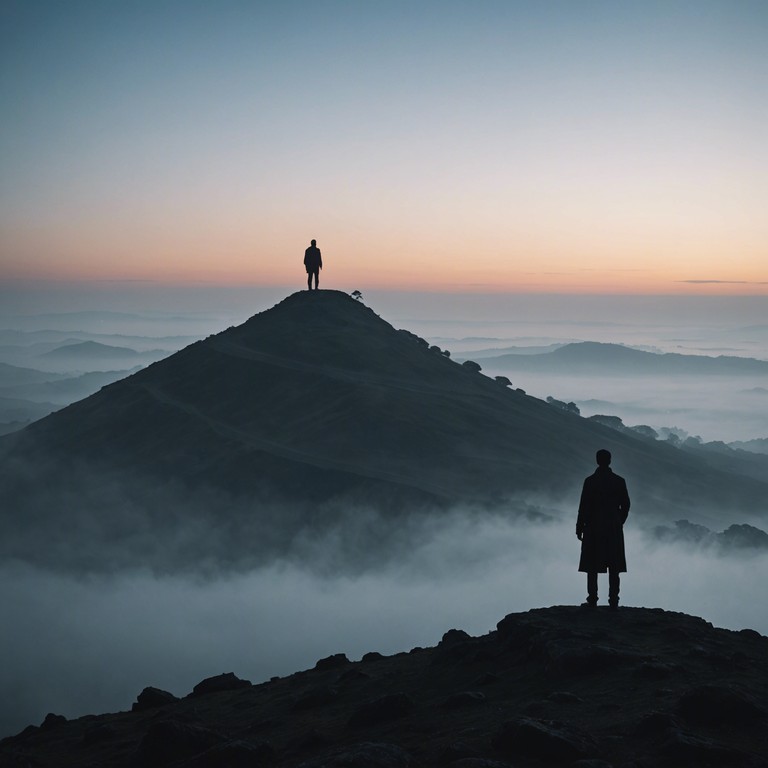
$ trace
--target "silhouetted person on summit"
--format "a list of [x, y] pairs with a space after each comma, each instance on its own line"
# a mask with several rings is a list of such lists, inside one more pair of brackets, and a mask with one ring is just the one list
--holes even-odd
[[319, 272], [322, 268], [322, 259], [320, 250], [316, 246], [316, 240], [312, 239], [310, 247], [305, 250], [304, 263], [308, 277], [308, 289], [312, 291], [312, 279], [314, 275], [315, 290], [318, 290], [319, 276]]
[[598, 584], [597, 573], [609, 573], [609, 608], [618, 610], [620, 583], [620, 573], [627, 571], [624, 545], [623, 526], [629, 513], [630, 503], [625, 480], [610, 470], [611, 456], [609, 451], [602, 449], [596, 452], [597, 470], [585, 479], [580, 501], [576, 526], [576, 535], [582, 543], [579, 571], [587, 573], [587, 599], [583, 606], [595, 607], [598, 600]]

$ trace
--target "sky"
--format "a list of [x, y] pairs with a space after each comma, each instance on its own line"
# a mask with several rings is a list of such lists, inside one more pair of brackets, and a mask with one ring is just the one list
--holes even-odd
[[760, 0], [477, 2], [237, 2], [1, 0], [0, 22], [0, 277], [5, 283], [131, 281], [179, 284], [302, 286], [302, 252], [315, 237], [325, 256], [321, 287], [418, 291], [725, 295], [768, 295], [768, 6]]

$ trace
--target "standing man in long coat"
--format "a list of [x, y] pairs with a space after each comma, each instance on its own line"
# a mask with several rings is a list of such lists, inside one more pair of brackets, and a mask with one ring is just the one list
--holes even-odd
[[308, 289], [312, 291], [312, 280], [314, 275], [315, 290], [318, 290], [319, 272], [322, 268], [322, 259], [320, 250], [316, 245], [316, 240], [312, 239], [310, 247], [305, 250], [304, 263], [308, 277]]
[[576, 535], [582, 543], [579, 571], [587, 573], [587, 600], [584, 606], [595, 607], [598, 601], [597, 574], [609, 572], [609, 607], [617, 610], [619, 602], [620, 574], [627, 571], [623, 530], [631, 506], [624, 478], [614, 474], [610, 468], [611, 456], [609, 451], [602, 449], [596, 452], [597, 470], [585, 479], [580, 501], [576, 526]]

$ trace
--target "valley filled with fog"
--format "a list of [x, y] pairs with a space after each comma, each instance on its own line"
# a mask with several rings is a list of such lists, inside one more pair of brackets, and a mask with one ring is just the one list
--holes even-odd
[[[386, 564], [345, 573], [343, 563], [333, 557], [333, 542], [309, 542], [303, 559], [284, 561], [249, 571], [206, 576], [182, 575], [159, 576], [127, 570], [105, 576], [74, 576], [13, 563], [0, 567], [0, 589], [6, 630], [0, 636], [0, 655], [15, 662], [2, 666], [0, 684], [8, 694], [0, 711], [0, 733], [9, 734], [41, 720], [49, 710], [68, 716], [129, 709], [139, 692], [149, 684], [184, 696], [203, 678], [228, 671], [256, 683], [312, 667], [318, 659], [340, 651], [355, 660], [371, 650], [389, 654], [436, 644], [446, 630], [456, 627], [475, 635], [490, 631], [505, 614], [537, 607], [580, 603], [585, 597], [584, 575], [577, 572], [579, 546], [571, 522], [510, 524], [503, 520], [469, 520], [460, 511], [436, 523], [431, 535], [415, 547], [405, 542]], [[768, 608], [759, 596], [768, 576], [768, 555], [754, 550], [722, 555], [712, 549], [659, 543], [636, 531], [631, 514], [626, 529], [629, 572], [622, 577], [622, 600], [626, 605], [662, 608], [702, 616], [717, 626], [739, 630], [748, 626], [768, 635]], [[605, 598], [607, 576], [600, 577], [601, 598]]]
[[[231, 569], [209, 562], [199, 571], [157, 573], [124, 565], [110, 572], [45, 567], [45, 531], [40, 531], [41, 556], [34, 565], [16, 560], [0, 564], [0, 601], [5, 611], [0, 654], [13, 662], [0, 670], [0, 684], [9, 694], [0, 709], [0, 737], [42, 720], [49, 710], [71, 717], [93, 712], [127, 709], [144, 686], [153, 685], [183, 696], [204, 677], [228, 671], [256, 682], [310, 667], [320, 658], [340, 651], [354, 659], [371, 650], [393, 653], [435, 643], [452, 626], [476, 635], [489, 631], [507, 613], [548, 605], [581, 603], [585, 596], [584, 576], [577, 572], [579, 544], [573, 532], [578, 498], [542, 507], [539, 499], [528, 500], [541, 515], [487, 515], [459, 506], [418, 521], [398, 520], [399, 529], [383, 539], [384, 553], [369, 551], [370, 528], [382, 523], [359, 513], [344, 535], [326, 531], [297, 540], [289, 551], [253, 567]], [[612, 298], [369, 294], [363, 300], [389, 323], [414, 332], [458, 359], [476, 360], [488, 376], [505, 375], [531, 396], [574, 402], [584, 417], [600, 414], [619, 416], [626, 426], [646, 425], [712, 441], [758, 441], [768, 438], [768, 377], [762, 374], [628, 375], [621, 370], [595, 375], [559, 371], [511, 370], [494, 358], [509, 354], [544, 354], [573, 342], [599, 342], [655, 352], [768, 360], [768, 326], [763, 321], [765, 299]], [[61, 297], [29, 311], [5, 309], [0, 328], [0, 382], [0, 421], [9, 433], [158, 359], [272, 306], [280, 294], [241, 291], [204, 296], [114, 295], [108, 302], [79, 298], [75, 308]], [[699, 615], [718, 626], [768, 632], [768, 608], [759, 596], [768, 575], [768, 548], [719, 546], [711, 541], [656, 537], [647, 519], [664, 519], [664, 510], [633, 507], [626, 529], [629, 572], [622, 578], [622, 602]], [[630, 478], [633, 470], [614, 455], [614, 470]]]

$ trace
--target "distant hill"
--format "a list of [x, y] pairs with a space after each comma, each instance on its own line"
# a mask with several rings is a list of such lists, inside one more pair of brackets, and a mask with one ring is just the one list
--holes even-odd
[[54, 404], [49, 402], [39, 402], [28, 400], [21, 398], [13, 398], [0, 396], [0, 421], [9, 422], [13, 421], [36, 420], [46, 415], [60, 406]]
[[313, 668], [254, 684], [230, 672], [202, 680], [190, 691], [169, 692], [137, 682], [136, 702], [125, 701], [124, 711], [69, 720], [55, 713], [0, 742], [2, 765], [77, 768], [84, 765], [125, 766], [281, 766], [285, 768], [413, 768], [420, 766], [487, 768], [555, 766], [668, 768], [672, 766], [732, 766], [766, 768], [768, 751], [768, 706], [764, 684], [768, 676], [768, 639], [749, 628], [737, 632], [716, 628], [699, 618], [658, 609], [622, 608], [619, 613], [560, 606], [506, 615], [490, 633], [475, 638], [460, 629], [449, 629], [435, 646], [385, 656], [373, 649], [357, 661], [339, 653], [318, 660]]
[[720, 374], [737, 375], [768, 375], [768, 362], [751, 358], [724, 356], [685, 355], [676, 353], [655, 353], [615, 344], [592, 342], [570, 343], [544, 354], [506, 354], [495, 356], [485, 356], [488, 363], [492, 361], [495, 368], [512, 371], [561, 372], [572, 374], [659, 375], [716, 375]]
[[0, 362], [0, 388], [9, 387], [16, 387], [42, 383], [67, 378], [65, 374], [50, 373], [28, 368], [19, 367]]
[[161, 359], [169, 354], [167, 351], [156, 349], [139, 352], [131, 348], [108, 345], [89, 340], [60, 346], [38, 356], [40, 360], [61, 362], [74, 361], [117, 361], [152, 361]]
[[[576, 502], [583, 477], [593, 469], [595, 449], [604, 446], [614, 453], [616, 469], [627, 478], [639, 519], [687, 519], [720, 528], [729, 523], [765, 523], [768, 482], [716, 471], [695, 455], [617, 431], [550, 406], [450, 360], [411, 333], [396, 330], [367, 307], [338, 291], [299, 292], [245, 323], [208, 338], [0, 440], [0, 496], [11, 501], [0, 508], [6, 533], [0, 542], [0, 554], [32, 559], [98, 563], [150, 562], [157, 567], [175, 568], [176, 555], [190, 565], [208, 554], [231, 562], [281, 553], [303, 532], [341, 527], [346, 516], [364, 510], [380, 515], [381, 525], [370, 524], [371, 547], [383, 536], [396, 536], [402, 519], [456, 505], [516, 514], [531, 501], [562, 500], [571, 508]], [[72, 545], [79, 537], [95, 538], [91, 545]]]
[[42, 354], [39, 357], [46, 359], [66, 359], [75, 357], [104, 359], [117, 357], [121, 358], [130, 357], [139, 357], [139, 353], [130, 348], [107, 345], [92, 341], [84, 341], [64, 345]]
[[43, 403], [47, 400], [57, 403], [57, 407], [86, 397], [97, 391], [102, 387], [126, 377], [141, 367], [136, 365], [133, 369], [126, 370], [93, 372], [77, 375], [65, 375], [49, 373], [45, 373], [46, 380], [4, 386], [0, 386], [0, 397], [26, 400], [35, 403]]
[[760, 438], [746, 441], [736, 441], [729, 443], [730, 447], [761, 454], [768, 454], [768, 438]]

